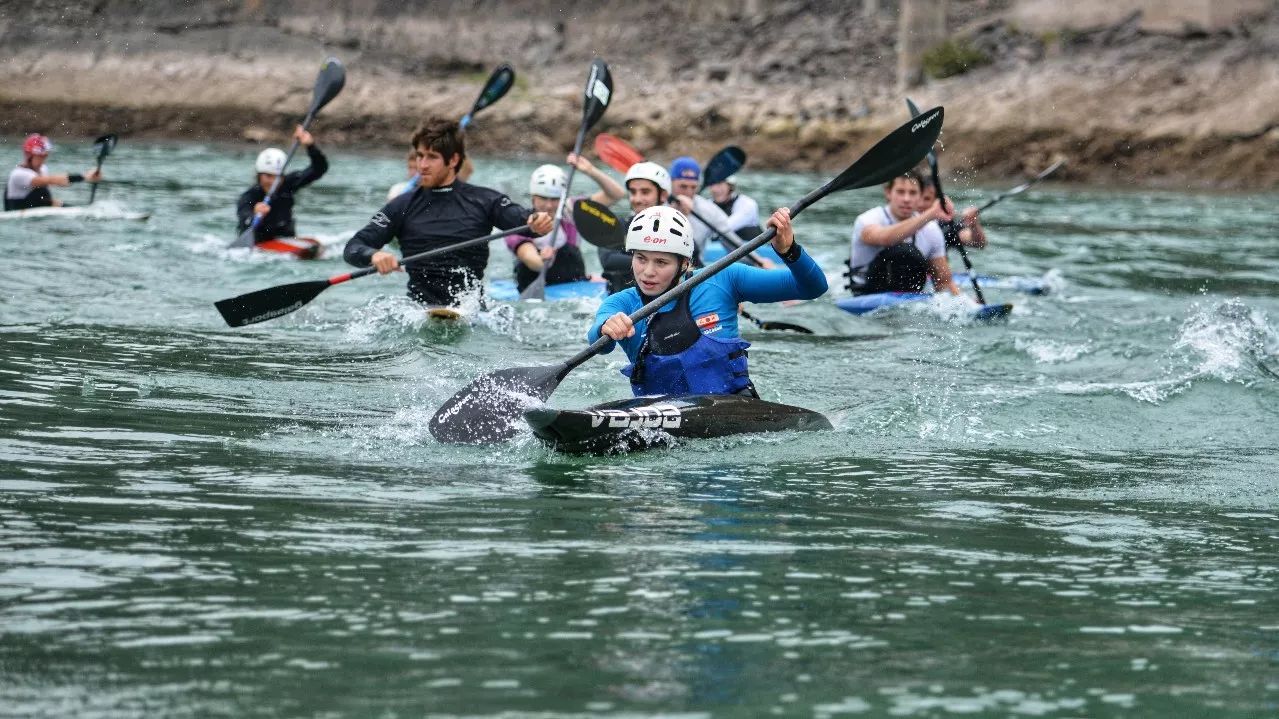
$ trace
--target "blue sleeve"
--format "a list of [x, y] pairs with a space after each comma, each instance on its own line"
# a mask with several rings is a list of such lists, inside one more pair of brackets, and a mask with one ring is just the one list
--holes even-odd
[[733, 272], [729, 277], [735, 293], [741, 300], [759, 303], [775, 302], [789, 300], [810, 300], [822, 296], [829, 288], [824, 272], [802, 247], [800, 257], [793, 263], [786, 263], [786, 268], [766, 270], [747, 266], [739, 263], [724, 269], [725, 273]]
[[[632, 288], [606, 297], [597, 310], [594, 320], [587, 334], [587, 341], [592, 344], [601, 337], [600, 329], [606, 320], [619, 312], [630, 314], [641, 306], [637, 292]], [[634, 336], [620, 342], [629, 358], [639, 351], [647, 321], [642, 321], [636, 325], [636, 332]], [[610, 341], [600, 354], [606, 354], [612, 352], [618, 342]]]

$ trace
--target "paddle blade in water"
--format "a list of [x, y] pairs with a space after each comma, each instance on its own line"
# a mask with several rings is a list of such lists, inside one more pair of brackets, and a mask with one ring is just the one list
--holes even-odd
[[336, 97], [344, 87], [346, 77], [345, 68], [337, 58], [330, 57], [324, 63], [317, 77], [313, 92], [313, 99], [309, 114], [314, 115]]
[[611, 101], [613, 88], [613, 84], [608, 66], [603, 60], [597, 58], [593, 62], [587, 80], [584, 93], [583, 126], [588, 129], [593, 126], [601, 118]]
[[789, 331], [804, 334], [814, 334], [812, 330], [804, 327], [789, 323], [777, 321], [769, 321], [765, 320], [760, 322], [760, 328], [764, 330]]
[[581, 237], [591, 244], [601, 248], [621, 250], [624, 246], [626, 229], [619, 219], [605, 206], [590, 199], [580, 199], [573, 207], [573, 221]]
[[704, 176], [702, 188], [724, 181], [742, 168], [746, 161], [746, 153], [742, 148], [730, 145], [722, 149], [714, 155], [708, 163]]
[[617, 171], [625, 173], [634, 165], [644, 160], [641, 153], [628, 143], [613, 135], [606, 133], [600, 133], [596, 138], [594, 144], [595, 152], [604, 162]]
[[1003, 304], [985, 304], [975, 311], [973, 315], [974, 319], [978, 321], [992, 321], [1007, 318], [1013, 309], [1013, 305], [1008, 302]]
[[303, 307], [331, 285], [331, 280], [319, 280], [282, 285], [253, 292], [215, 302], [215, 306], [229, 326], [238, 327], [258, 323], [291, 313]]
[[432, 417], [429, 424], [430, 433], [440, 442], [454, 444], [486, 444], [502, 442], [515, 436], [520, 430], [520, 420], [524, 411], [545, 401], [553, 392], [569, 369], [565, 364], [549, 366], [522, 367], [501, 370], [483, 375], [451, 398]]

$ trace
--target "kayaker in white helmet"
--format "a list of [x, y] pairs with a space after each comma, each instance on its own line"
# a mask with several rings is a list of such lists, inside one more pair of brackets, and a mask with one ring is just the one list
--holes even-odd
[[788, 208], [779, 208], [767, 222], [778, 229], [771, 246], [784, 259], [786, 267], [767, 271], [735, 262], [647, 318], [634, 325], [628, 315], [677, 284], [692, 269], [694, 250], [692, 223], [675, 208], [660, 204], [641, 211], [629, 221], [625, 247], [631, 254], [635, 286], [604, 298], [586, 338], [590, 343], [605, 335], [621, 345], [631, 362], [622, 372], [629, 377], [635, 396], [671, 394], [756, 394], [747, 370], [746, 343], [739, 336], [737, 305], [741, 302], [772, 302], [816, 299], [829, 289], [823, 271], [795, 240]]
[[722, 181], [708, 186], [711, 199], [719, 209], [727, 215], [727, 227], [744, 240], [750, 240], [761, 232], [758, 203], [752, 198], [738, 192], [738, 175], [732, 175]]
[[[550, 235], [536, 237], [517, 235], [506, 239], [506, 245], [516, 257], [515, 276], [517, 288], [521, 291], [538, 277], [548, 260], [552, 266], [547, 270], [546, 285], [554, 285], [588, 278], [582, 253], [577, 229], [572, 220], [572, 205], [581, 197], [569, 197], [556, 247], [550, 246]], [[559, 165], [545, 164], [535, 169], [531, 175], [529, 187], [533, 211], [555, 215], [568, 178], [565, 172]], [[594, 166], [587, 158], [570, 153], [565, 162], [576, 166], [577, 171], [591, 178], [601, 188], [589, 198], [606, 206], [624, 197], [625, 191], [615, 180]]]
[[[419, 180], [412, 193], [401, 194], [386, 204], [345, 244], [344, 260], [358, 267], [374, 266], [382, 275], [399, 269], [401, 259], [384, 247], [397, 238], [403, 255], [410, 255], [455, 244], [489, 234], [493, 228], [510, 229], [527, 223], [535, 233], [544, 234], [552, 229], [552, 218], [549, 213], [531, 211], [518, 205], [500, 191], [467, 183], [458, 178], [466, 156], [465, 135], [457, 121], [431, 115], [415, 130], [410, 143], [417, 151]], [[480, 287], [489, 258], [489, 246], [485, 244], [440, 255], [430, 261], [407, 265], [409, 297], [429, 307], [458, 306], [462, 295]]]
[[309, 159], [309, 167], [284, 175], [269, 204], [265, 200], [267, 194], [275, 180], [284, 170], [287, 156], [284, 151], [274, 147], [263, 150], [255, 161], [256, 184], [241, 195], [237, 204], [237, 233], [243, 233], [251, 224], [255, 216], [263, 216], [255, 231], [255, 242], [259, 244], [273, 238], [296, 236], [293, 209], [296, 191], [320, 179], [327, 172], [328, 164], [326, 158], [316, 145], [312, 134], [299, 125], [293, 135], [305, 149]]
[[[648, 208], [667, 202], [671, 191], [671, 183], [670, 176], [666, 169], [657, 163], [644, 161], [634, 164], [628, 170], [624, 178], [624, 184], [632, 213], [638, 213]], [[608, 292], [613, 293], [618, 292], [632, 285], [634, 281], [631, 256], [628, 251], [599, 248], [598, 253], [604, 276], [608, 283]], [[624, 224], [629, 221], [628, 217], [623, 219]]]

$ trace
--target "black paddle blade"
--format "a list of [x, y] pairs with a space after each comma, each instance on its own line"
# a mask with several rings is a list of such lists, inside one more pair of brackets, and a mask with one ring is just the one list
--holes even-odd
[[282, 285], [264, 289], [215, 302], [215, 306], [229, 326], [238, 327], [262, 322], [291, 313], [301, 308], [330, 286], [329, 280], [319, 280]]
[[313, 91], [313, 99], [309, 114], [314, 115], [336, 97], [344, 87], [346, 77], [345, 68], [337, 58], [330, 57], [324, 63], [317, 77]]
[[584, 94], [583, 127], [589, 129], [602, 117], [612, 98], [613, 84], [610, 71], [607, 64], [601, 59], [596, 58], [593, 62], [586, 83]]
[[521, 367], [501, 370], [483, 375], [448, 400], [430, 420], [429, 430], [438, 442], [454, 444], [488, 444], [502, 442], [515, 436], [520, 430], [519, 420], [525, 410], [543, 402], [552, 394], [569, 368], [564, 364], [549, 366]]
[[[910, 98], [906, 98], [906, 103], [912, 119], [921, 115], [920, 110]], [[937, 159], [935, 150], [928, 152], [927, 160], [934, 175], [937, 173]]]
[[107, 134], [96, 138], [93, 144], [95, 148], [99, 159], [104, 158], [112, 153], [117, 143], [118, 139], [115, 134]]
[[796, 332], [802, 334], [814, 334], [812, 330], [798, 325], [777, 321], [771, 321], [763, 320], [759, 325], [761, 329], [766, 330], [787, 331]]
[[722, 182], [740, 170], [746, 162], [746, 154], [744, 150], [737, 146], [730, 145], [722, 149], [714, 155], [708, 163], [704, 175], [702, 189], [710, 185]]
[[[801, 201], [805, 206], [830, 193], [882, 184], [915, 166], [932, 148], [941, 132], [945, 112], [940, 106], [923, 113], [922, 117], [914, 118], [898, 128], [881, 140], [838, 176], [810, 195], [813, 199], [805, 203], [808, 197]], [[792, 207], [792, 216], [798, 213]]]
[[572, 215], [574, 223], [581, 237], [591, 244], [601, 248], [619, 250], [624, 248], [626, 229], [619, 219], [605, 206], [588, 198], [575, 202]]
[[985, 304], [975, 311], [973, 316], [976, 321], [981, 321], [986, 322], [999, 320], [1007, 318], [1013, 309], [1013, 305], [1008, 302], [1003, 304]]
[[508, 65], [504, 63], [496, 68], [488, 79], [480, 95], [476, 101], [470, 113], [472, 115], [497, 102], [508, 92], [515, 82], [515, 71]]

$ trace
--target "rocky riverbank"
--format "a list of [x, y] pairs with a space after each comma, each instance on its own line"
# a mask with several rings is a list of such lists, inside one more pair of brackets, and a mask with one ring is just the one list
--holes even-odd
[[[747, 148], [753, 167], [829, 170], [842, 167], [856, 151], [904, 119], [904, 104], [894, 76], [895, 13], [891, 2], [869, 18], [859, 4], [832, 2], [663, 3], [483, 2], [407, 12], [359, 0], [250, 2], [103, 2], [75, 7], [39, 0], [0, 14], [0, 37], [10, 61], [0, 83], [0, 133], [15, 135], [38, 129], [61, 137], [112, 132], [135, 137], [279, 142], [305, 109], [319, 60], [332, 53], [348, 65], [348, 86], [316, 124], [326, 141], [401, 150], [417, 117], [432, 111], [461, 116], [491, 67], [502, 60], [515, 66], [521, 79], [509, 96], [483, 114], [470, 139], [478, 151], [555, 156], [570, 147], [580, 116], [580, 87], [591, 56], [610, 60], [617, 96], [600, 126], [660, 158], [686, 152], [704, 156], [730, 141]], [[908, 91], [921, 106], [946, 105], [945, 166], [960, 179], [1017, 177], [1063, 155], [1069, 161], [1064, 180], [1163, 187], [1279, 188], [1279, 64], [1279, 13], [1273, 10], [1214, 32], [1150, 33], [1133, 17], [1090, 29], [1053, 32], [1020, 30], [1008, 0], [951, 0], [951, 28], [980, 58], [980, 67]]]

